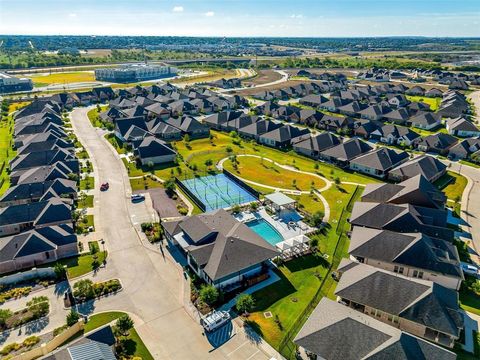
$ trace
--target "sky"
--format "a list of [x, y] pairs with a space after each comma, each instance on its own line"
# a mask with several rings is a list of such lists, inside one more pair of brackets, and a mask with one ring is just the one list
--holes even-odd
[[186, 36], [235, 36], [347, 37], [391, 36], [480, 37], [480, 0], [310, 0], [129, 0], [0, 0], [0, 34], [49, 35], [131, 35]]

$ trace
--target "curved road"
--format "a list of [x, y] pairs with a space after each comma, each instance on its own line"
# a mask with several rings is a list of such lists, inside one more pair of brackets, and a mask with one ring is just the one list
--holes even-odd
[[95, 219], [97, 230], [105, 240], [109, 253], [107, 267], [97, 274], [97, 279], [118, 278], [122, 281], [124, 290], [118, 294], [95, 302], [93, 308], [81, 309], [82, 312], [94, 312], [112, 310], [121, 310], [131, 312], [138, 320], [135, 327], [155, 359], [248, 359], [269, 359], [257, 346], [258, 339], [252, 339], [241, 330], [227, 342], [216, 349], [206, 339], [198, 322], [194, 320], [184, 308], [184, 282], [181, 269], [172, 259], [166, 249], [164, 255], [143, 245], [135, 229], [143, 221], [148, 220], [151, 214], [145, 203], [132, 204], [129, 199], [131, 190], [126, 169], [105, 139], [101, 137], [101, 132], [93, 127], [87, 117], [88, 108], [77, 108], [71, 114], [73, 128], [79, 140], [89, 153], [94, 169], [96, 180], [95, 188], [98, 189], [99, 182], [106, 181], [110, 182], [110, 189], [106, 192], [96, 192], [95, 203], [98, 213]]

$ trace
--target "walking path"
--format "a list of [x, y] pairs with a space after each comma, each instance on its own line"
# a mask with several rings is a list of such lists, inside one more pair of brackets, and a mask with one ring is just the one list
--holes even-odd
[[[330, 207], [324, 196], [320, 193], [328, 189], [332, 186], [333, 182], [324, 177], [312, 172], [302, 171], [290, 166], [286, 165], [280, 164], [268, 158], [262, 157], [257, 155], [249, 154], [241, 154], [236, 157], [252, 157], [262, 159], [266, 161], [270, 162], [275, 165], [286, 170], [298, 173], [316, 177], [320, 179], [325, 182], [325, 186], [319, 189], [315, 189], [313, 193], [319, 198], [322, 203], [324, 207], [324, 216], [323, 221], [328, 222], [330, 218]], [[267, 185], [249, 180], [243, 178], [237, 175], [234, 175], [238, 178], [246, 183], [257, 186], [276, 191], [280, 191], [288, 194], [297, 195], [306, 194], [310, 194], [310, 191], [295, 190], [276, 187]], [[223, 165], [225, 161], [230, 159], [227, 157], [220, 160], [216, 165], [217, 169], [223, 170]]]

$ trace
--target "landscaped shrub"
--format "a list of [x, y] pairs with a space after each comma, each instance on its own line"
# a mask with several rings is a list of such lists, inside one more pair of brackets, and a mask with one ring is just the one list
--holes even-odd
[[119, 291], [121, 289], [121, 285], [118, 279], [114, 279], [103, 282], [97, 283], [93, 283], [90, 279], [81, 280], [74, 284], [73, 288], [74, 290], [73, 295], [80, 301], [84, 301]]
[[32, 288], [31, 286], [26, 286], [28, 287], [20, 287], [14, 288], [0, 292], [0, 304], [1, 304], [8, 300], [12, 299], [16, 299], [21, 297], [26, 296], [31, 292]]
[[16, 343], [12, 343], [7, 345], [0, 351], [0, 354], [5, 355], [6, 355], [14, 351], [20, 350], [19, 349], [23, 346], [20, 344]]
[[22, 345], [25, 347], [32, 347], [37, 344], [40, 340], [40, 337], [36, 336], [30, 336], [23, 341]]

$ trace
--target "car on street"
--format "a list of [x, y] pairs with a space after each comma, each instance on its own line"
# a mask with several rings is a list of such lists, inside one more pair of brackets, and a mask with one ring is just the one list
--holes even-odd
[[100, 189], [100, 191], [107, 191], [109, 188], [109, 184], [107, 181], [106, 183], [102, 183]]
[[143, 194], [132, 194], [131, 197], [131, 201], [133, 202], [137, 202], [145, 200], [145, 195]]
[[231, 320], [231, 318], [230, 314], [226, 311], [213, 311], [205, 316], [201, 319], [201, 323], [204, 328], [207, 332], [210, 332], [222, 326]]

